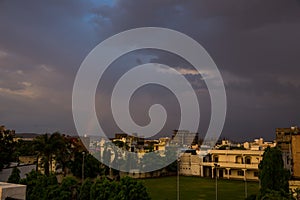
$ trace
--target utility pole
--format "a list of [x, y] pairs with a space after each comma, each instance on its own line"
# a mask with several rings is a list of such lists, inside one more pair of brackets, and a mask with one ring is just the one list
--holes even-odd
[[180, 158], [178, 158], [177, 161], [177, 200], [181, 199], [180, 198], [180, 190], [179, 192], [180, 188], [180, 185], [179, 180], [180, 182], [179, 178], [180, 179], [179, 175], [180, 171], [180, 165], [179, 167], [180, 162]]
[[82, 170], [82, 185], [84, 181], [84, 162], [85, 156], [85, 152], [83, 151], [82, 153], [83, 157]]
[[246, 199], [248, 195], [247, 194], [247, 184], [246, 171], [246, 163], [245, 166], [245, 172], [244, 170], [245, 175], [244, 173], [245, 179], [245, 197]]
[[217, 173], [218, 167], [221, 166], [216, 163], [214, 164], [215, 168], [215, 173], [216, 171], [215, 176], [215, 186], [216, 192], [215, 190], [216, 200], [218, 199], [218, 185], [217, 181], [218, 179], [218, 175]]

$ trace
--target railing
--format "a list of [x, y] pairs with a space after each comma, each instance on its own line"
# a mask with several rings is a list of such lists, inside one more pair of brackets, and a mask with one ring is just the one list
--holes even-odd
[[[230, 162], [218, 162], [219, 168], [231, 168], [248, 169], [258, 169], [258, 163], [246, 164]], [[214, 167], [215, 162], [203, 162], [202, 165], [205, 166], [209, 166]]]

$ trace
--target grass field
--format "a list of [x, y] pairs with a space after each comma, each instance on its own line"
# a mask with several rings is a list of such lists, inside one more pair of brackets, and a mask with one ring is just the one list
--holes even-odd
[[[187, 177], [181, 176], [179, 180], [180, 190], [180, 199], [185, 200], [211, 200], [215, 199], [215, 181], [214, 179], [194, 177]], [[148, 179], [143, 180], [146, 187], [150, 195], [153, 200], [176, 200], [177, 196], [177, 177], [176, 176], [172, 177], [167, 177]], [[245, 182], [241, 181], [229, 180], [218, 180], [218, 200], [241, 200], [245, 199]], [[248, 195], [255, 194], [258, 192], [258, 182], [247, 182], [247, 187]]]

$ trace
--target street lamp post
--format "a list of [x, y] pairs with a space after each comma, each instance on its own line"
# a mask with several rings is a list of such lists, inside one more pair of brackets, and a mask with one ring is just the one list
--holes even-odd
[[217, 179], [218, 177], [217, 172], [219, 166], [221, 166], [216, 163], [214, 163], [216, 173], [215, 174], [215, 185], [216, 183], [215, 187], [216, 191], [215, 190], [216, 200], [218, 199], [218, 186]]
[[[245, 179], [245, 198], [247, 198], [248, 195], [247, 195], [247, 177], [246, 177], [246, 171], [247, 171], [247, 168], [246, 168], [246, 162], [245, 163], [244, 179]], [[246, 160], [245, 160], [246, 161]]]
[[177, 161], [177, 200], [181, 199], [180, 198], [180, 190], [179, 192], [180, 188], [180, 184], [179, 182], [180, 176], [179, 178], [180, 169], [180, 165], [179, 167], [180, 163], [180, 158], [178, 158]]
[[85, 152], [83, 151], [82, 153], [83, 157], [82, 170], [82, 184], [84, 181], [84, 162], [85, 156]]

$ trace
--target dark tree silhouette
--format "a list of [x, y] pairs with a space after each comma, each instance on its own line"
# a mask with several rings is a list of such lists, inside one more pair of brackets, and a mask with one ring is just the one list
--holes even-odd
[[11, 174], [8, 179], [9, 184], [10, 183], [14, 183], [18, 184], [20, 181], [20, 170], [16, 167], [14, 167]]
[[289, 192], [289, 186], [288, 181], [290, 177], [289, 171], [285, 169], [284, 170], [284, 165], [281, 152], [279, 148], [275, 147], [276, 148], [272, 148], [268, 147], [265, 151], [263, 155], [263, 159], [259, 165], [259, 177], [261, 185], [260, 193], [261, 197], [268, 195], [271, 195], [267, 193], [270, 193], [275, 194], [275, 193], [271, 191], [278, 191], [280, 192], [282, 196], [288, 196]]

